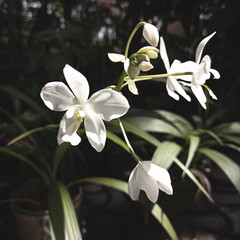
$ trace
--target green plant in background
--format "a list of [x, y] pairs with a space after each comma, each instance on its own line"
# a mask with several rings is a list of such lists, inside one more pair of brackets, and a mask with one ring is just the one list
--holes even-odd
[[[178, 239], [177, 235], [168, 218], [157, 203], [159, 189], [168, 194], [174, 194], [171, 184], [171, 179], [168, 172], [174, 163], [183, 171], [182, 178], [186, 175], [191, 179], [209, 200], [213, 201], [211, 196], [194, 174], [194, 167], [206, 156], [222, 168], [240, 193], [240, 184], [239, 180], [240, 168], [232, 159], [212, 148], [218, 146], [227, 146], [239, 151], [239, 132], [234, 131], [240, 127], [238, 123], [225, 124], [212, 129], [195, 128], [185, 119], [176, 114], [170, 112], [159, 110], [149, 113], [145, 111], [134, 111], [130, 108], [128, 115], [123, 118], [129, 108], [128, 101], [121, 91], [126, 85], [132, 93], [139, 94], [136, 83], [142, 81], [153, 81], [166, 80], [166, 88], [169, 95], [179, 101], [179, 94], [187, 100], [191, 100], [186, 91], [192, 91], [204, 109], [206, 108], [207, 98], [202, 87], [206, 88], [212, 99], [217, 98], [205, 83], [212, 75], [216, 78], [220, 77], [219, 73], [211, 67], [211, 58], [207, 55], [200, 61], [203, 50], [206, 44], [214, 34], [203, 39], [198, 46], [196, 52], [196, 61], [181, 62], [176, 60], [170, 65], [163, 39], [160, 40], [160, 51], [156, 48], [159, 41], [158, 31], [153, 25], [141, 21], [134, 29], [129, 38], [123, 55], [116, 53], [109, 53], [108, 57], [114, 62], [120, 62], [124, 64], [122, 73], [117, 83], [95, 93], [88, 99], [89, 87], [87, 80], [82, 74], [67, 64], [63, 71], [70, 89], [63, 82], [52, 82], [45, 85], [41, 92], [41, 97], [47, 107], [55, 111], [67, 111], [60, 122], [57, 140], [59, 145], [49, 164], [45, 164], [40, 157], [39, 165], [12, 149], [1, 146], [0, 151], [15, 157], [30, 165], [44, 180], [49, 187], [48, 205], [52, 226], [52, 239], [81, 239], [81, 235], [68, 190], [68, 187], [85, 182], [92, 182], [117, 189], [129, 194], [133, 200], [137, 200], [141, 190], [145, 191], [148, 198], [152, 203], [150, 210], [152, 214], [162, 225], [172, 239]], [[83, 144], [80, 137], [84, 132], [92, 147], [98, 152], [102, 151], [107, 137], [128, 152], [137, 163], [129, 178], [129, 183], [120, 180], [109, 178], [82, 178], [63, 184], [62, 179], [58, 179], [57, 173], [59, 164], [64, 157], [65, 152], [73, 145]], [[27, 138], [29, 143], [34, 149], [38, 149], [38, 142], [33, 138], [34, 134], [53, 127], [49, 126], [28, 130], [4, 110], [1, 111], [19, 127], [23, 133], [8, 143], [11, 145], [22, 139]], [[143, 160], [137, 153], [128, 137], [128, 133], [134, 134], [153, 146], [155, 150], [152, 156], [148, 156], [149, 161]], [[128, 57], [130, 44], [135, 34], [140, 28], [143, 28], [143, 36], [150, 45], [142, 48]], [[159, 52], [168, 73], [151, 75], [145, 74], [140, 76], [140, 71], [146, 72], [151, 70], [153, 66], [150, 60], [158, 57]], [[110, 121], [106, 125], [108, 129], [107, 131], [103, 121]], [[6, 91], [14, 91], [5, 87], [1, 88]], [[118, 136], [120, 131], [122, 134], [124, 141]], [[83, 121], [85, 130], [80, 126]]]

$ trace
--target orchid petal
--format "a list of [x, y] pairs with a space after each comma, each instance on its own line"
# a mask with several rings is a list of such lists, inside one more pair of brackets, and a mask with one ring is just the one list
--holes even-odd
[[139, 65], [140, 70], [145, 72], [150, 70], [154, 67], [153, 66], [150, 62], [146, 61], [142, 61]]
[[[169, 84], [168, 87], [169, 88], [168, 91], [175, 91], [183, 97], [188, 101], [190, 102], [191, 100], [190, 96], [186, 94], [186, 93], [180, 84], [175, 78], [176, 77], [168, 77], [167, 81], [168, 81]], [[179, 100], [179, 95], [178, 98]], [[169, 87], [170, 86], [172, 87]]]
[[171, 79], [170, 81], [168, 77], [166, 84], [166, 88], [169, 96], [173, 98], [178, 101], [180, 99], [179, 95], [175, 93], [173, 83], [172, 85]]
[[128, 191], [129, 195], [131, 198], [131, 199], [135, 201], [138, 200], [139, 192], [140, 194], [140, 189], [137, 185], [136, 173], [138, 166], [138, 164], [131, 173], [129, 178], [128, 185]]
[[105, 89], [98, 91], [91, 96], [85, 105], [86, 109], [91, 109], [94, 113], [98, 114], [103, 120], [109, 121], [113, 119], [118, 118], [125, 114], [128, 110], [129, 108], [129, 104], [127, 99], [121, 94], [113, 90], [109, 89]]
[[149, 175], [148, 174], [146, 168], [142, 167], [144, 166], [143, 163], [145, 162], [141, 162], [139, 165], [139, 166], [136, 173], [136, 181], [139, 188], [144, 191], [149, 199], [150, 200], [154, 203], [157, 201], [159, 193], [157, 181]]
[[214, 79], [219, 79], [220, 78], [220, 74], [217, 70], [213, 69], [211, 69], [209, 70], [211, 74], [213, 74]]
[[131, 80], [127, 80], [128, 86], [129, 91], [133, 93], [134, 95], [138, 95], [138, 93], [139, 95], [138, 90], [134, 81], [130, 79]]
[[72, 67], [70, 65], [66, 64], [63, 70], [63, 72], [67, 82], [71, 89], [74, 94], [82, 106], [87, 101], [89, 94], [89, 85], [87, 80], [80, 72], [76, 70]]
[[78, 129], [81, 123], [82, 122], [78, 122], [76, 117], [74, 116], [75, 110], [74, 106], [73, 108], [69, 108], [63, 117], [60, 123], [57, 139], [59, 145], [64, 142], [69, 142], [74, 146], [78, 145], [80, 143], [81, 139], [77, 134], [76, 132]]
[[168, 72], [170, 68], [170, 65], [167, 53], [165, 44], [163, 39], [161, 36], [160, 41], [160, 55], [162, 59], [164, 64], [167, 71]]
[[214, 36], [216, 32], [213, 33], [207, 37], [202, 40], [199, 44], [196, 51], [195, 62], [198, 64], [200, 61], [203, 50], [208, 41]]
[[209, 80], [210, 76], [210, 72], [209, 74], [211, 64], [211, 60], [209, 56], [207, 54], [202, 60], [200, 64], [199, 63], [194, 73], [195, 77], [195, 81], [199, 84], [201, 85], [205, 83], [208, 78]]
[[194, 94], [203, 108], [206, 109], [206, 104], [205, 104], [207, 100], [201, 85], [196, 84], [194, 80], [195, 76], [193, 76], [193, 81], [191, 87], [192, 90]]
[[142, 166], [148, 174], [149, 175], [155, 179], [158, 183], [158, 188], [168, 194], [172, 194], [173, 192], [172, 186], [171, 183], [171, 179], [169, 174], [167, 170], [155, 164], [150, 161], [144, 161], [143, 163], [142, 161]]
[[104, 124], [103, 121], [100, 116], [91, 110], [90, 109], [86, 109], [85, 113], [86, 113], [84, 120], [85, 131], [88, 139], [93, 148], [98, 152], [101, 152], [103, 149], [105, 145], [106, 139], [106, 129]]
[[40, 95], [46, 106], [50, 109], [56, 111], [64, 111], [68, 109], [71, 106], [75, 104], [76, 104], [76, 98], [65, 84], [61, 82], [49, 82], [51, 83], [47, 83], [42, 89]]
[[[178, 60], [174, 60], [169, 71], [169, 73], [184, 72], [194, 72], [197, 66], [197, 64], [195, 62], [191, 61], [184, 62], [182, 63]], [[174, 76], [178, 79], [180, 79], [191, 82], [192, 80], [192, 75], [177, 75], [179, 76]]]
[[108, 58], [113, 62], [124, 62], [125, 58], [125, 56], [121, 54], [113, 53], [108, 53]]

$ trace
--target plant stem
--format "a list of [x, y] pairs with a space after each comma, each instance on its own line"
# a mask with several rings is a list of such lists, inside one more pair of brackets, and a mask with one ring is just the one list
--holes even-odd
[[[187, 75], [191, 75], [194, 73], [190, 72], [180, 72], [176, 73], [171, 73], [159, 74], [153, 75], [139, 76], [132, 80], [135, 82], [149, 80], [157, 79], [162, 78], [166, 78], [170, 76], [174, 76]], [[120, 90], [128, 84], [126, 83], [125, 83], [121, 85], [121, 89]], [[124, 78], [125, 81], [130, 80], [129, 76]]]
[[126, 133], [122, 123], [120, 119], [118, 119], [120, 128], [121, 128], [122, 133], [124, 137], [124, 139], [130, 151], [130, 153], [134, 159], [138, 163], [142, 161], [142, 159], [136, 154], [129, 141]]

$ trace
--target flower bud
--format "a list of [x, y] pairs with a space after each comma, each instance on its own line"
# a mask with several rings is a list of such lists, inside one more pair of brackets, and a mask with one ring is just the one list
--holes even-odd
[[150, 62], [144, 61], [142, 61], [139, 65], [140, 70], [145, 72], [150, 70], [154, 67], [153, 66]]
[[157, 28], [151, 24], [147, 23], [146, 23], [143, 28], [143, 36], [147, 42], [151, 45], [155, 47], [157, 47], [159, 39], [159, 34]]

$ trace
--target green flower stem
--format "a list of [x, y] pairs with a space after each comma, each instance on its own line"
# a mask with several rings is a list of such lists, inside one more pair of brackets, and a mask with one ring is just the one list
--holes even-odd
[[120, 119], [118, 119], [119, 121], [119, 125], [121, 129], [122, 133], [124, 137], [124, 139], [130, 151], [130, 153], [134, 159], [138, 163], [142, 161], [142, 159], [136, 154], [129, 141], [126, 133], [122, 123]]
[[[139, 76], [132, 80], [135, 82], [148, 80], [152, 80], [162, 78], [166, 78], [170, 76], [174, 76], [187, 75], [191, 75], [194, 73], [190, 72], [180, 72], [176, 73], [171, 73], [151, 75], [141, 76]], [[123, 83], [125, 84], [121, 84], [121, 86], [120, 90], [128, 84], [129, 83]], [[130, 80], [129, 76], [124, 78], [125, 81]]]
[[122, 88], [122, 86], [124, 82], [125, 76], [126, 78], [126, 73], [123, 69], [123, 71], [117, 84], [116, 89], [117, 92], [120, 92]]
[[[146, 22], [141, 22], [139, 23], [138, 23], [134, 29], [129, 37], [129, 38], [126, 45], [125, 52], [125, 60], [127, 59], [130, 45], [131, 42], [133, 37], [139, 28], [143, 26]], [[127, 72], [123, 71], [117, 84], [116, 91], [120, 92], [120, 90], [122, 89], [122, 85], [124, 82], [124, 78], [126, 77], [126, 73]]]
[[125, 50], [125, 60], [127, 59], [129, 48], [131, 42], [133, 37], [139, 28], [143, 26], [143, 25], [147, 23], [145, 22], [141, 22], [139, 23], [138, 23], [134, 29], [129, 37]]

